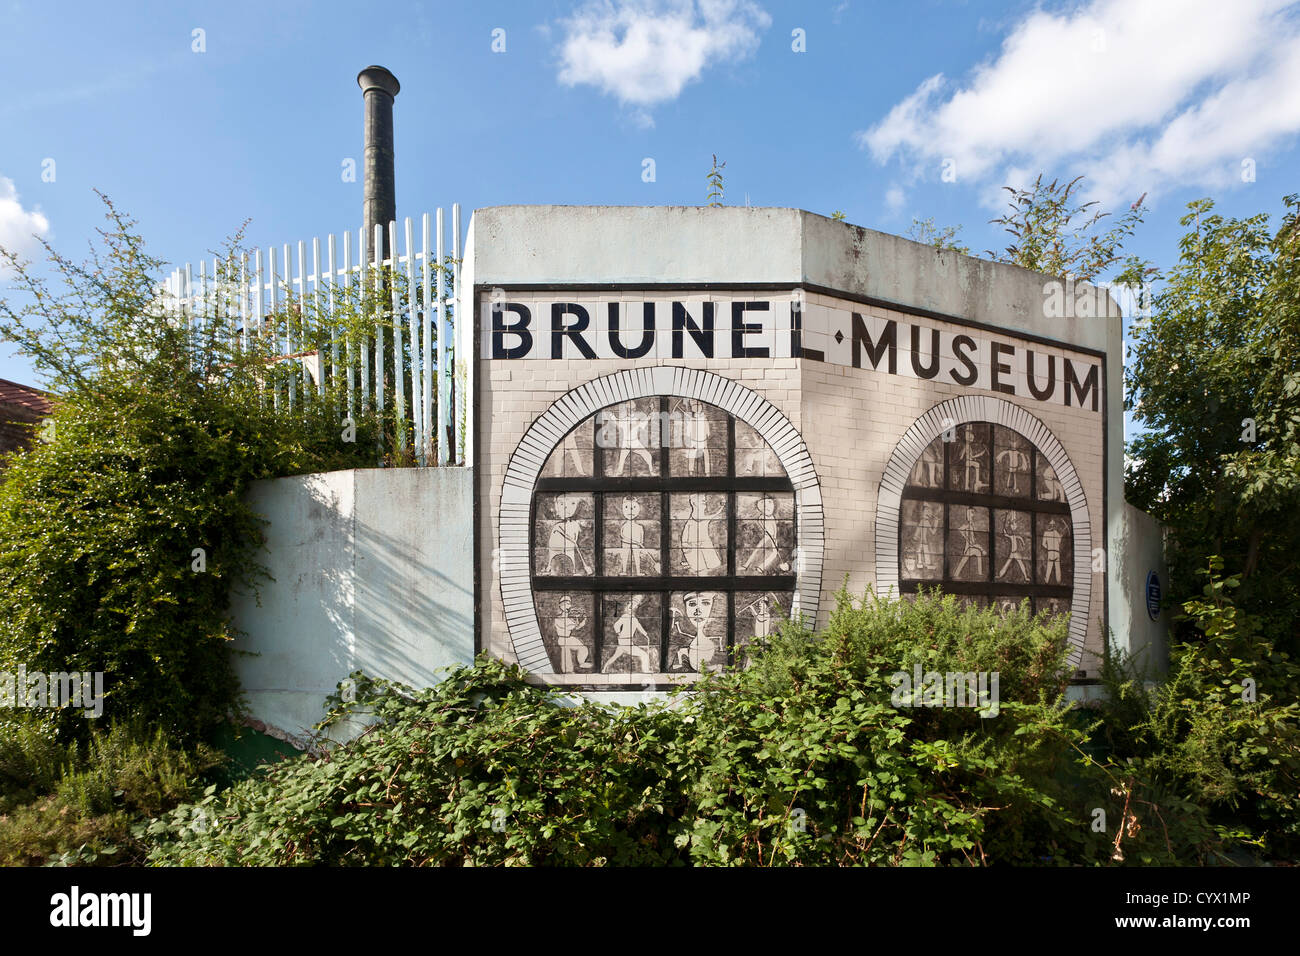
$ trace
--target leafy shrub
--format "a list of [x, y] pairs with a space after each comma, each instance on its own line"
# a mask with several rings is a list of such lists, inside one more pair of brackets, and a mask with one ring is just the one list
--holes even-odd
[[4, 761], [3, 789], [0, 793], [0, 865], [35, 865], [58, 862], [141, 862], [145, 846], [130, 832], [133, 824], [201, 795], [204, 780], [221, 766], [225, 759], [205, 746], [183, 750], [162, 731], [150, 732], [139, 726], [120, 725], [91, 733], [85, 744], [53, 745], [38, 726], [20, 727], [25, 722], [16, 719], [0, 750]]
[[[1092, 809], [1102, 805], [1118, 821], [1123, 803], [1109, 793], [1113, 774], [1086, 751], [1095, 721], [1064, 703], [1066, 623], [959, 607], [951, 597], [919, 596], [913, 603], [841, 596], [828, 628], [818, 636], [790, 623], [752, 652], [750, 667], [705, 677], [673, 701], [629, 708], [576, 702], [530, 682], [517, 667], [486, 659], [457, 669], [435, 688], [417, 691], [358, 675], [355, 701], [335, 700], [327, 724], [361, 717], [370, 724], [356, 739], [315, 756], [291, 760], [151, 822], [151, 862], [161, 865], [682, 865], [1104, 863], [1112, 861], [1114, 832], [1094, 833]], [[999, 667], [1002, 688], [997, 716], [984, 718], [975, 709], [895, 707], [892, 674], [915, 662], [942, 672]], [[1168, 843], [1150, 827], [1126, 839], [1168, 862], [1186, 849], [1181, 833]]]
[[1221, 862], [1230, 849], [1249, 849], [1262, 856], [1293, 859], [1300, 848], [1300, 707], [1293, 690], [1300, 682], [1300, 667], [1262, 635], [1261, 622], [1235, 606], [1230, 593], [1239, 585], [1239, 576], [1222, 577], [1222, 560], [1212, 556], [1204, 573], [1208, 578], [1202, 597], [1184, 603], [1185, 614], [1199, 638], [1173, 648], [1168, 680], [1148, 688], [1132, 670], [1117, 663], [1106, 676], [1112, 702], [1106, 717], [1106, 737], [1112, 755], [1124, 763], [1133, 792], [1140, 796], [1168, 803], [1170, 794], [1180, 794], [1204, 816], [1204, 831], [1197, 847], [1200, 861]]
[[[290, 364], [276, 363], [285, 315], [271, 317], [271, 329], [242, 343], [228, 311], [217, 311], [204, 323], [178, 319], [159, 302], [157, 279], [161, 263], [147, 256], [133, 226], [110, 206], [103, 248], [87, 265], [74, 265], [51, 251], [51, 261], [66, 290], [55, 294], [20, 263], [12, 263], [29, 296], [26, 306], [0, 300], [0, 335], [17, 344], [52, 381], [59, 405], [42, 431], [45, 441], [8, 460], [0, 490], [0, 671], [103, 672], [106, 711], [114, 720], [144, 718], [182, 740], [198, 739], [237, 707], [238, 690], [230, 660], [228, 606], [232, 586], [258, 581], [262, 522], [243, 500], [249, 483], [260, 478], [374, 464], [379, 422], [358, 415], [356, 441], [343, 440], [338, 393], [304, 389], [295, 407], [273, 400], [267, 390], [300, 373]], [[42, 713], [48, 732], [64, 739], [86, 736], [87, 724], [76, 708]]]

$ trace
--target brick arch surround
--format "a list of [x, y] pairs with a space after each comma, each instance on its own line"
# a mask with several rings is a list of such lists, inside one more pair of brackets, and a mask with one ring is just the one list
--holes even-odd
[[1091, 596], [1091, 531], [1086, 498], [1082, 484], [1063, 446], [1043, 422], [1021, 407], [1001, 399], [983, 396], [964, 396], [943, 401], [922, 415], [900, 439], [885, 469], [878, 495], [875, 529], [876, 587], [881, 594], [899, 587], [898, 527], [901, 520], [902, 493], [911, 472], [925, 447], [949, 428], [971, 422], [988, 422], [1010, 428], [1032, 443], [1044, 456], [1057, 474], [1070, 509], [1074, 546], [1074, 568], [1069, 640], [1072, 646], [1070, 665], [1080, 667], [1086, 637]]
[[562, 395], [526, 431], [512, 455], [504, 476], [498, 521], [501, 600], [512, 646], [520, 665], [537, 674], [552, 675], [553, 669], [540, 632], [532, 591], [529, 516], [535, 485], [549, 456], [571, 430], [603, 408], [630, 400], [662, 395], [697, 399], [718, 407], [753, 427], [773, 449], [794, 487], [797, 535], [796, 589], [791, 613], [815, 622], [820, 596], [824, 548], [824, 523], [820, 488], [810, 454], [801, 436], [782, 412], [760, 395], [736, 381], [706, 371], [666, 366], [624, 370], [586, 383]]

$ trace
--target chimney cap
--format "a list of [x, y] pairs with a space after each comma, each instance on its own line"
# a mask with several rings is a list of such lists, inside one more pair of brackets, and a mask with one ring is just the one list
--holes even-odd
[[386, 68], [376, 65], [371, 65], [360, 71], [357, 77], [358, 84], [365, 94], [373, 90], [379, 90], [395, 97], [400, 89], [400, 85], [396, 77]]

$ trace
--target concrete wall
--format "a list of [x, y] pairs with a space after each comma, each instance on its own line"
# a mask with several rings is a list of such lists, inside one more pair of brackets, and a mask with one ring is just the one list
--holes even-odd
[[1149, 572], [1156, 571], [1164, 597], [1168, 595], [1169, 576], [1164, 554], [1164, 529], [1153, 517], [1125, 503], [1120, 533], [1112, 542], [1111, 552], [1117, 562], [1111, 573], [1120, 580], [1124, 603], [1112, 607], [1113, 630], [1127, 630], [1127, 649], [1136, 667], [1151, 671], [1153, 676], [1165, 674], [1168, 667], [1168, 639], [1172, 609], [1162, 608], [1155, 619], [1149, 615], [1146, 600], [1146, 586]]
[[[1083, 479], [1093, 547], [1108, 547], [1108, 568], [1119, 562], [1129, 534], [1123, 498], [1122, 340], [1119, 310], [1104, 290], [1066, 289], [1067, 296], [1088, 295], [1092, 308], [1055, 316], [1047, 304], [1061, 289], [1054, 277], [945, 251], [799, 210], [765, 208], [508, 206], [475, 210], [464, 260], [474, 283], [460, 283], [461, 315], [478, 313], [473, 289], [508, 288], [508, 298], [526, 297], [529, 290], [579, 287], [598, 299], [602, 284], [672, 296], [673, 285], [710, 286], [682, 298], [709, 299], [712, 292], [748, 282], [807, 289], [810, 306], [836, 293], [873, 299], [863, 314], [905, 320], [922, 310], [1103, 353], [1105, 434], [1095, 413], [1091, 422], [1067, 409], [1025, 404], [1064, 443]], [[869, 503], [879, 479], [858, 434], [831, 434], [849, 416], [875, 421], [876, 439], [891, 441], [931, 403], [949, 395], [990, 393], [982, 383], [970, 389], [917, 389], [916, 383], [802, 360], [649, 359], [633, 361], [583, 360], [573, 357], [541, 362], [490, 361], [481, 343], [472, 373], [476, 378], [480, 517], [479, 559], [484, 567], [480, 627], [486, 649], [511, 657], [498, 580], [487, 571], [499, 538], [495, 515], [501, 501], [503, 469], [527, 427], [564, 393], [615, 369], [657, 364], [706, 369], [754, 388], [794, 422], [808, 442], [826, 496]], [[845, 573], [859, 586], [873, 574], [872, 515], [867, 507], [858, 518], [833, 513], [833, 502], [827, 504], [827, 565], [822, 587], [835, 588]], [[1114, 640], [1128, 648], [1132, 605], [1131, 584], [1124, 575], [1100, 572], [1093, 577], [1086, 670], [1095, 674], [1103, 639], [1100, 623], [1107, 609]], [[555, 296], [578, 302], [583, 293], [576, 290]], [[840, 398], [853, 407], [833, 408]]]
[[262, 583], [260, 596], [237, 594], [233, 606], [233, 621], [245, 634], [235, 646], [254, 655], [237, 657], [237, 670], [253, 716], [276, 735], [299, 744], [323, 714], [323, 700], [354, 669], [421, 687], [437, 683], [439, 668], [472, 661], [474, 609], [472, 524], [473, 474], [468, 468], [356, 469], [257, 482], [249, 494], [252, 505], [269, 520], [262, 559], [275, 580]]

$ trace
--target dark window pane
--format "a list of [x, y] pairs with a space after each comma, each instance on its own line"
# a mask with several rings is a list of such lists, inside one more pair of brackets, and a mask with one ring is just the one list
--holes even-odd
[[735, 475], [739, 477], [766, 476], [784, 477], [786, 473], [775, 452], [754, 428], [738, 419], [735, 424]]
[[604, 494], [603, 498], [604, 518], [603, 540], [604, 552], [604, 574], [611, 576], [644, 576], [661, 574], [660, 533], [661, 496], [657, 494]]
[[613, 406], [597, 413], [596, 434], [595, 441], [601, 450], [604, 475], [616, 477], [632, 477], [658, 475], [660, 468], [660, 417], [658, 400], [652, 398], [630, 401]]
[[555, 670], [560, 673], [591, 673], [595, 671], [593, 621], [593, 594], [586, 592], [542, 591], [535, 595], [539, 622], [544, 644]]
[[941, 489], [944, 485], [944, 443], [942, 435], [925, 447], [910, 472], [908, 482], [908, 487]]
[[736, 498], [736, 523], [737, 539], [736, 573], [741, 575], [793, 574], [794, 527], [794, 497], [792, 493], [737, 493]]
[[988, 553], [989, 537], [989, 509], [970, 506], [949, 505], [949, 535], [947, 541], [947, 554], [951, 580], [969, 582], [989, 580], [989, 557]]
[[673, 574], [700, 576], [726, 574], [728, 538], [727, 531], [726, 495], [709, 493], [687, 493], [670, 495], [670, 562]]
[[991, 426], [985, 423], [960, 425], [956, 430], [956, 439], [949, 450], [948, 485], [949, 489], [979, 494], [990, 493]]
[[1030, 584], [1032, 574], [1031, 565], [1031, 516], [1029, 512], [996, 509], [994, 513], [995, 527], [995, 581], [1017, 584]]
[[540, 477], [546, 478], [559, 477], [590, 477], [593, 473], [593, 448], [594, 438], [592, 422], [589, 420], [584, 422], [566, 436], [551, 454], [541, 472]]
[[702, 664], [712, 670], [726, 664], [727, 597], [724, 592], [673, 592], [671, 597], [668, 671], [698, 673]]
[[594, 549], [594, 502], [590, 494], [561, 493], [557, 494], [541, 494], [537, 496], [533, 539], [534, 559], [534, 574], [543, 576], [568, 576], [589, 575], [595, 572]]
[[648, 674], [660, 672], [659, 661], [661, 638], [661, 595], [656, 593], [612, 593], [601, 596], [604, 628], [601, 672], [606, 673]]
[[1038, 499], [1046, 501], [1062, 502], [1066, 500], [1062, 486], [1054, 470], [1041, 453], [1036, 451], [1036, 494]]
[[910, 580], [924, 580], [937, 581], [943, 577], [944, 538], [944, 506], [940, 502], [912, 500], [905, 500], [902, 509], [902, 546], [900, 560], [902, 578]]
[[1030, 485], [1033, 448], [1029, 441], [1012, 429], [996, 426], [994, 430], [994, 456], [993, 465], [994, 483], [993, 492], [998, 495], [1021, 497], [1029, 497], [1031, 490]]
[[1067, 517], [1058, 515], [1040, 515], [1037, 520], [1037, 565], [1038, 583], [1071, 585], [1073, 580], [1072, 532]]
[[699, 401], [688, 399], [674, 399], [669, 401], [669, 474], [675, 477], [723, 476], [727, 475], [727, 414], [720, 409]]

